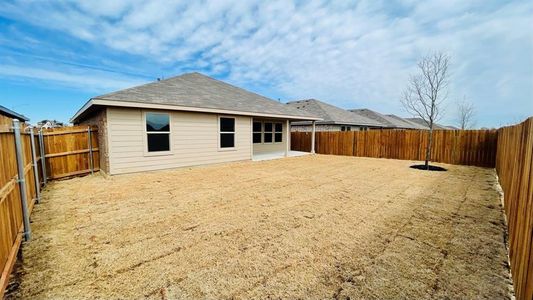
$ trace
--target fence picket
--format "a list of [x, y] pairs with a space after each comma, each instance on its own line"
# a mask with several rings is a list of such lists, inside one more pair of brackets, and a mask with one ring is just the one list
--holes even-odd
[[[372, 130], [370, 131], [346, 132], [316, 132], [317, 142], [316, 152], [322, 154], [346, 155], [409, 160], [425, 160], [425, 150], [428, 140], [427, 131], [401, 130]], [[494, 167], [495, 163], [494, 157], [497, 141], [497, 130], [471, 130], [467, 131], [441, 130], [435, 130], [433, 138], [432, 161], [454, 164], [470, 165], [486, 167]], [[291, 137], [292, 144], [291, 149], [299, 151], [310, 151], [310, 132], [292, 132]]]

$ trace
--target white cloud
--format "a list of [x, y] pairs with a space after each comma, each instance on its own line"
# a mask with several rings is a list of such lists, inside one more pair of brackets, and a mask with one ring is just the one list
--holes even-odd
[[[99, 1], [78, 2], [16, 2], [0, 6], [0, 15], [13, 19], [66, 33], [78, 39], [142, 57], [156, 65], [156, 70], [168, 70], [168, 65], [174, 65], [174, 71], [179, 73], [183, 69], [202, 69], [215, 75], [226, 74], [229, 81], [267, 91], [274, 98], [280, 97], [287, 99], [314, 97], [345, 107], [367, 106], [387, 112], [401, 112], [398, 98], [409, 72], [413, 72], [416, 61], [420, 56], [436, 50], [447, 51], [453, 58], [451, 100], [460, 99], [465, 95], [476, 103], [481, 118], [485, 118], [487, 123], [500, 111], [505, 110], [508, 115], [533, 114], [533, 89], [531, 79], [533, 75], [533, 35], [531, 28], [533, 5], [530, 1], [514, 1], [507, 3], [481, 0], [469, 1], [454, 0], [412, 1], [342, 1], [335, 3], [316, 1], [301, 3], [289, 1], [191, 1], [187, 2], [165, 1]], [[43, 73], [29, 72], [37, 77], [46, 78]], [[63, 81], [69, 81], [61, 76], [50, 75]]]

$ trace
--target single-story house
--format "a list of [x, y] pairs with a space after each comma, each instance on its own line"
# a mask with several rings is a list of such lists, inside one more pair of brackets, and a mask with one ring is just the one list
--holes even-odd
[[71, 119], [72, 123], [82, 125], [97, 125], [99, 129], [100, 165], [102, 170], [110, 175], [126, 173], [196, 165], [255, 159], [263, 155], [280, 156], [290, 156], [290, 121], [316, 121], [320, 118], [306, 112], [198, 73], [189, 73], [182, 75], [130, 88], [91, 98]]
[[[377, 121], [363, 116], [352, 113], [346, 110], [315, 99], [292, 101], [287, 103], [288, 106], [308, 112], [313, 115], [318, 116], [323, 120], [316, 122], [316, 131], [361, 131], [371, 129], [379, 129], [385, 126]], [[291, 124], [291, 131], [312, 131], [312, 122], [308, 121], [298, 121]]]
[[0, 132], [3, 132], [10, 131], [13, 126], [13, 119], [17, 119], [18, 120], [22, 123], [30, 121], [28, 120], [30, 119], [21, 114], [15, 112], [1, 105], [0, 106]]
[[385, 115], [375, 111], [368, 109], [350, 109], [349, 111], [357, 115], [365, 117], [376, 121], [382, 124], [384, 129], [426, 129], [428, 128], [415, 123], [405, 121], [404, 119], [394, 115]]

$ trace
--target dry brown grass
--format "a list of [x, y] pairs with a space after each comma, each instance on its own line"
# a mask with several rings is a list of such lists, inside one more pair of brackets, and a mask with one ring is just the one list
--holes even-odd
[[20, 269], [20, 288], [10, 296], [24, 298], [268, 298], [507, 298], [509, 285], [503, 218], [493, 169], [445, 165], [449, 172], [427, 172], [407, 168], [412, 162], [404, 161], [316, 155], [274, 161], [248, 162], [109, 177], [93, 176], [52, 183], [44, 194], [42, 203], [36, 206], [33, 216], [34, 239], [24, 247], [24, 263]]

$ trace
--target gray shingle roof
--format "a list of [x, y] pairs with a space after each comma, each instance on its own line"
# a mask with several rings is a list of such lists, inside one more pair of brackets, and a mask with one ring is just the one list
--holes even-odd
[[3, 115], [8, 116], [8, 117], [17, 119], [20, 121], [29, 121], [29, 118], [21, 114], [15, 112], [1, 105], [0, 106], [0, 114]]
[[182, 75], [110, 93], [91, 98], [97, 100], [120, 101], [135, 102], [149, 104], [173, 105], [200, 108], [229, 110], [233, 111], [279, 115], [284, 115], [313, 118], [315, 116], [307, 112], [290, 107], [271, 99], [215, 79], [199, 73], [188, 73]]
[[429, 129], [429, 127], [424, 125], [413, 122], [405, 118], [400, 117], [393, 114], [388, 114], [387, 116], [395, 119], [399, 122], [406, 124], [405, 126], [411, 126], [405, 128], [412, 129]]
[[[325, 124], [333, 124], [356, 125], [382, 127], [383, 125], [376, 121], [360, 115], [354, 114], [346, 110], [315, 99], [308, 99], [306, 100], [301, 100], [288, 102], [287, 106], [306, 111], [323, 119], [323, 121], [319, 121], [316, 123]], [[297, 122], [296, 124], [300, 123], [302, 124], [306, 124], [306, 122]]]
[[[405, 118], [406, 120], [419, 124], [428, 128], [429, 126], [429, 124], [421, 118]], [[434, 129], [441, 130], [454, 130], [453, 126], [447, 126], [435, 123], [434, 122], [433, 127]]]
[[385, 128], [409, 129], [420, 129], [419, 126], [409, 123], [403, 121], [399, 119], [395, 115], [394, 117], [381, 114], [381, 113], [376, 112], [369, 109], [350, 109], [349, 111], [355, 114], [363, 116], [374, 120], [379, 122], [383, 124]]

